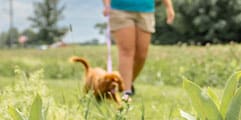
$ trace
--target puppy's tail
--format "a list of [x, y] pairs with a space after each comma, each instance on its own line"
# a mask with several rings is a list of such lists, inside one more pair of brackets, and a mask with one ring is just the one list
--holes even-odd
[[83, 58], [75, 56], [73, 57], [71, 57], [70, 60], [72, 62], [79, 62], [83, 64], [85, 68], [86, 74], [87, 74], [90, 68], [90, 66], [88, 62]]

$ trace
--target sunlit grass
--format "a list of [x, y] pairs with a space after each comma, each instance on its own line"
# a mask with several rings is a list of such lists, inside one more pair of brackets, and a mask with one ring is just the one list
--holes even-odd
[[[88, 59], [92, 66], [106, 67], [106, 56], [107, 50], [105, 46], [78, 46], [46, 50], [44, 51], [36, 49], [0, 50], [0, 93], [7, 87], [16, 84], [20, 79], [15, 79], [14, 68], [17, 66], [25, 72], [28, 77], [33, 72], [43, 68], [44, 72], [44, 75], [42, 79], [48, 88], [50, 96], [54, 98], [56, 107], [60, 107], [58, 112], [62, 112], [72, 116], [65, 115], [66, 119], [74, 117], [76, 113], [83, 118], [87, 117], [90, 119], [103, 120], [109, 117], [109, 119], [117, 118], [116, 116], [121, 115], [129, 120], [141, 119], [144, 115], [145, 120], [178, 120], [182, 119], [178, 112], [180, 108], [186, 111], [193, 111], [190, 105], [189, 99], [182, 88], [182, 77], [185, 76], [202, 86], [207, 86], [205, 85], [216, 87], [215, 92], [220, 93], [224, 83], [227, 78], [232, 72], [241, 68], [240, 58], [238, 56], [241, 52], [241, 45], [219, 45], [217, 46], [208, 46], [204, 47], [190, 46], [151, 46], [148, 58], [146, 62], [146, 66], [141, 74], [137, 79], [135, 85], [137, 93], [133, 98], [133, 100], [127, 113], [118, 113], [115, 108], [115, 103], [109, 102], [102, 104], [96, 104], [92, 99], [90, 103], [88, 103], [89, 98], [84, 95], [82, 91], [83, 87], [83, 68], [81, 64], [72, 64], [68, 62], [69, 57], [74, 56], [81, 56]], [[117, 51], [115, 45], [112, 49], [113, 61], [113, 66], [115, 70], [117, 67]]]

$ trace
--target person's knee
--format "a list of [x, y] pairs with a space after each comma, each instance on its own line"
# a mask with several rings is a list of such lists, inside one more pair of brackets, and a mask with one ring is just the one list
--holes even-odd
[[121, 57], [122, 56], [129, 57], [134, 57], [135, 53], [135, 52], [134, 48], [122, 47], [119, 52], [120, 52]]

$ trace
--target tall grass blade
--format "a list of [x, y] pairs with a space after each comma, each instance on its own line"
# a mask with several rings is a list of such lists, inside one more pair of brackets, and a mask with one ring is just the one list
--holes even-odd
[[46, 108], [46, 109], [42, 111], [42, 120], [47, 120], [48, 109], [49, 107]]
[[226, 116], [226, 119], [224, 120], [239, 120], [239, 116], [241, 105], [241, 89], [240, 87], [237, 91], [237, 92], [233, 98], [231, 103], [228, 108]]
[[91, 98], [89, 96], [87, 103], [87, 104], [84, 115], [85, 120], [88, 120], [88, 118], [90, 110], [90, 106]]
[[183, 111], [184, 110], [180, 110], [180, 112], [181, 116], [187, 120], [196, 120], [196, 118], [192, 115], [188, 113]]
[[40, 96], [38, 94], [35, 98], [35, 99], [31, 107], [30, 116], [29, 115], [29, 120], [42, 120], [42, 100]]
[[141, 112], [141, 120], [145, 120], [145, 108], [144, 103], [142, 98], [142, 103], [141, 110], [142, 114]]
[[15, 108], [11, 107], [8, 108], [8, 113], [9, 113], [13, 120], [25, 120], [24, 116], [17, 110]]
[[218, 97], [209, 86], [207, 90], [208, 95], [215, 104], [219, 110], [220, 107], [220, 101]]
[[211, 97], [207, 96], [204, 92], [203, 93], [200, 87], [194, 83], [188, 80], [184, 80], [183, 83], [184, 89], [186, 90], [190, 97], [195, 110], [197, 111], [198, 115], [201, 119], [202, 120], [222, 120], [222, 117], [215, 104], [210, 98]]
[[234, 73], [229, 79], [226, 84], [225, 87], [221, 102], [220, 111], [223, 117], [225, 117], [226, 111], [227, 113], [228, 106], [229, 106], [232, 99], [234, 95], [237, 88], [238, 83], [241, 76], [241, 71], [237, 71], [239, 72]]

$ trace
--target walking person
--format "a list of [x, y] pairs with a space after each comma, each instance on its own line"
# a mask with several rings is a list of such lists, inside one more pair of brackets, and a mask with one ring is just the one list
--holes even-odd
[[[103, 12], [105, 16], [110, 15], [110, 23], [111, 31], [117, 46], [118, 50], [118, 57], [119, 65], [118, 65], [120, 73], [124, 80], [125, 87], [122, 99], [126, 101], [131, 101], [131, 96], [135, 94], [134, 83], [135, 80], [141, 71], [143, 67], [148, 53], [148, 49], [150, 42], [151, 38], [151, 34], [155, 32], [155, 19], [154, 15], [155, 9], [155, 0], [103, 0], [104, 6], [104, 10]], [[172, 0], [162, 0], [166, 9], [167, 17], [166, 23], [172, 24], [174, 20], [175, 14], [172, 4]]]

